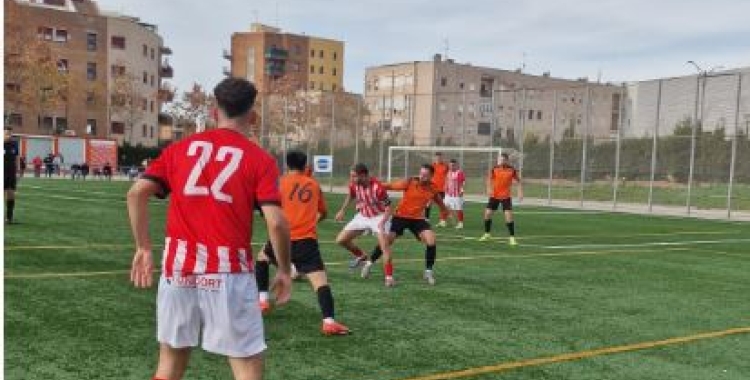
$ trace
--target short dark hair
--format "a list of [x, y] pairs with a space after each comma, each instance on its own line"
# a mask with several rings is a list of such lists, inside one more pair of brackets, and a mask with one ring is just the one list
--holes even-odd
[[442, 153], [440, 152], [435, 152], [434, 155], [437, 156], [442, 156]]
[[433, 173], [434, 175], [434, 167], [432, 165], [428, 164], [424, 164], [420, 167], [426, 169], [428, 169], [432, 175]]
[[365, 163], [359, 163], [354, 166], [353, 171], [357, 174], [369, 174], [369, 170]]
[[251, 82], [241, 78], [226, 78], [219, 83], [214, 89], [214, 94], [218, 107], [225, 113], [228, 118], [234, 118], [248, 113], [253, 106], [257, 95], [257, 90]]
[[457, 162], [457, 160], [455, 159], [450, 159], [449, 162], [450, 163], [456, 164]]
[[291, 170], [298, 170], [302, 171], [305, 167], [307, 162], [307, 158], [306, 154], [300, 151], [289, 151], [286, 156], [286, 161], [287, 167]]
[[507, 153], [501, 153], [501, 157], [506, 158], [504, 159], [509, 160], [509, 154]]

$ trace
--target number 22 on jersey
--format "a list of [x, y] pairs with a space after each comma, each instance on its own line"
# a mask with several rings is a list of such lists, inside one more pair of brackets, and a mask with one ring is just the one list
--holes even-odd
[[[190, 146], [187, 153], [188, 157], [192, 157], [199, 156], [191, 171], [184, 188], [184, 194], [188, 196], [206, 196], [210, 195], [217, 200], [229, 203], [232, 203], [232, 196], [222, 191], [223, 187], [237, 170], [243, 156], [243, 151], [239, 148], [228, 146], [221, 146], [215, 156], [213, 156], [214, 146], [212, 143], [201, 141], [193, 141]], [[206, 166], [212, 160], [218, 162], [228, 162], [218, 175], [209, 186], [202, 186], [198, 185], [198, 181], [201, 177]]]

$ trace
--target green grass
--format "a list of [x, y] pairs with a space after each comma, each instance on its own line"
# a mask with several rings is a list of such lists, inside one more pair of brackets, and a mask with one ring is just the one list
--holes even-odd
[[[330, 243], [342, 225], [328, 221], [319, 226], [322, 245], [336, 299], [337, 317], [355, 331], [348, 337], [325, 338], [318, 335], [319, 314], [315, 298], [305, 283], [297, 283], [290, 305], [276, 310], [266, 320], [268, 346], [267, 379], [337, 379], [392, 380], [488, 365], [750, 326], [748, 224], [606, 213], [580, 212], [522, 206], [516, 212], [520, 246], [511, 250], [502, 240], [484, 244], [468, 238], [481, 235], [481, 204], [468, 205], [466, 231], [439, 230], [437, 287], [428, 287], [421, 279], [423, 248], [410, 236], [395, 243], [397, 288], [385, 289], [379, 269], [370, 280], [362, 280], [346, 269], [347, 254]], [[7, 379], [149, 379], [158, 353], [155, 336], [155, 290], [136, 290], [129, 285], [126, 274], [12, 279], [13, 275], [128, 270], [133, 249], [123, 200], [128, 183], [50, 181], [23, 179], [18, 193], [17, 218], [20, 224], [5, 227], [5, 375]], [[696, 379], [750, 379], [750, 334], [742, 334], [477, 376], [470, 379]], [[224, 359], [196, 350], [186, 379], [231, 379]], [[158, 242], [163, 230], [165, 203], [152, 203], [153, 237]], [[264, 240], [263, 223], [257, 223], [256, 243]], [[496, 217], [495, 236], [505, 237], [501, 221]], [[331, 208], [337, 208], [341, 198], [330, 195]], [[370, 236], [360, 242], [368, 250], [374, 243]]]

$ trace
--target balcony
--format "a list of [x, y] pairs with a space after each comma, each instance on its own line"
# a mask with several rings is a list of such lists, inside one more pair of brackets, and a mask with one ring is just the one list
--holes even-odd
[[232, 56], [230, 52], [228, 50], [224, 49], [223, 52], [223, 58], [227, 60], [232, 61]]
[[158, 91], [158, 100], [163, 103], [170, 102], [172, 102], [174, 99], [175, 92], [174, 88], [167, 84], [162, 84], [162, 85]]
[[265, 66], [265, 74], [271, 76], [280, 76], [284, 75], [285, 71], [285, 69], [284, 65], [281, 65], [270, 63]]
[[173, 78], [174, 73], [172, 68], [168, 61], [165, 60], [162, 64], [160, 70], [160, 77], [163, 78]]
[[223, 75], [231, 78], [232, 74], [229, 68], [225, 67], [223, 67], [222, 70]]
[[286, 61], [284, 60], [288, 59], [289, 54], [288, 50], [281, 49], [277, 48], [268, 48], [265, 52], [265, 58], [271, 60]]
[[172, 51], [171, 48], [164, 46], [163, 45], [160, 49], [160, 53], [163, 55], [172, 55]]

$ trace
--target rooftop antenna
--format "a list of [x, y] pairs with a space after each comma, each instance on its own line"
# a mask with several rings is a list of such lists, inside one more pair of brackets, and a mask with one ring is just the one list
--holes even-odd
[[522, 56], [521, 71], [522, 73], [525, 72], [526, 68], [526, 52], [522, 52]]
[[445, 37], [443, 41], [444, 45], [444, 51], [445, 59], [447, 60], [449, 56], [450, 47], [449, 42], [449, 38]]
[[602, 70], [600, 67], [598, 70], [597, 79], [597, 83], [601, 83], [602, 77]]
[[259, 13], [257, 9], [253, 9], [252, 11], [254, 23], [256, 23], [256, 25], [259, 21]]

